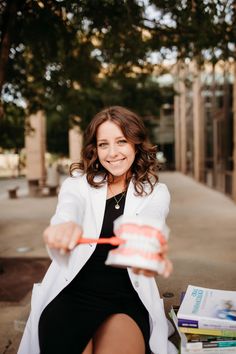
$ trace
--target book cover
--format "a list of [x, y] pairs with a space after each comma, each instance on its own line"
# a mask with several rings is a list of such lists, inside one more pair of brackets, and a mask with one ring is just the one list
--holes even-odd
[[[178, 327], [178, 320], [176, 314], [177, 309], [172, 307], [169, 314], [179, 334], [180, 338], [180, 354], [203, 354], [209, 352], [216, 354], [225, 354], [232, 353], [236, 354], [236, 348], [234, 345], [228, 346], [221, 346], [215, 345], [212, 347], [208, 347], [202, 346], [203, 341], [204, 339], [206, 343], [208, 337], [209, 341], [212, 339], [216, 341], [220, 338], [219, 342], [223, 342], [225, 337], [225, 342], [236, 341], [236, 330], [235, 333], [235, 337], [227, 337], [219, 336], [212, 334], [208, 335], [196, 334], [197, 333], [190, 334], [182, 332], [183, 328]], [[206, 331], [199, 329], [187, 328], [187, 331]], [[194, 341], [202, 338], [202, 342], [197, 342], [197, 345], [193, 346], [190, 344], [195, 344]], [[218, 330], [213, 330], [211, 331], [221, 333], [224, 331]]]
[[236, 331], [236, 291], [221, 290], [217, 289], [212, 289], [189, 285], [188, 287], [177, 314], [178, 321], [178, 325], [182, 327], [189, 327], [203, 329], [224, 329]]
[[[182, 327], [178, 325], [178, 321], [177, 314], [180, 306], [172, 306], [169, 314], [173, 321], [177, 330], [178, 330], [179, 334], [194, 335], [212, 336], [217, 337], [228, 337], [232, 339], [236, 338], [236, 330], [215, 329], [205, 328]], [[184, 340], [187, 341], [187, 339]]]

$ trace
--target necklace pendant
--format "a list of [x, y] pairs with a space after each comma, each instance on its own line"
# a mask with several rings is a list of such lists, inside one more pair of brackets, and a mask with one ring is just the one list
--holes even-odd
[[121, 208], [120, 207], [119, 204], [116, 204], [115, 206], [115, 210], [116, 208], [117, 210]]

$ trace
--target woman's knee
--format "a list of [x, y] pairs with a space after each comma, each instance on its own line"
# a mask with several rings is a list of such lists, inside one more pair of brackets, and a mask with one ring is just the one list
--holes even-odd
[[93, 352], [93, 344], [92, 339], [91, 339], [82, 353], [83, 354], [92, 354]]
[[109, 353], [118, 354], [145, 354], [145, 343], [142, 332], [139, 327], [136, 323], [132, 318], [125, 314], [115, 314], [106, 319], [101, 325], [96, 332], [95, 336], [93, 337], [94, 353], [97, 354], [111, 354]]

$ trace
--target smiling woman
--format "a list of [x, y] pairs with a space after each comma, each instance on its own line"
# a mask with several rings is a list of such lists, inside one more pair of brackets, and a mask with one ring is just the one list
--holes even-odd
[[[113, 222], [122, 215], [133, 216], [142, 219], [146, 217], [158, 220], [160, 227], [164, 226], [169, 207], [170, 198], [167, 186], [158, 182], [156, 150], [147, 140], [145, 129], [142, 119], [132, 112], [122, 107], [114, 106], [99, 112], [91, 121], [85, 133], [81, 162], [71, 165], [71, 177], [65, 180], [61, 188], [56, 212], [44, 233], [44, 239], [51, 257], [53, 261], [40, 287], [34, 287], [31, 314], [18, 353], [45, 354], [53, 353], [62, 354], [96, 354], [101, 353], [124, 354], [171, 354], [177, 352], [168, 340], [168, 325], [162, 301], [159, 294], [154, 277], [158, 272], [142, 267], [114, 267], [105, 264], [109, 251], [116, 247], [110, 243], [92, 242], [88, 244], [79, 241], [84, 238], [97, 239], [110, 239], [114, 234]], [[160, 274], [167, 278], [173, 267], [167, 257], [167, 241], [154, 250], [164, 265]], [[137, 238], [139, 250], [141, 239]]]
[[[108, 177], [109, 184], [113, 181], [116, 186], [114, 192], [122, 191], [128, 184], [133, 175], [134, 179], [135, 189], [138, 195], [143, 195], [147, 194], [143, 184], [147, 182], [152, 192], [154, 186], [158, 180], [157, 172], [159, 168], [156, 156], [156, 147], [151, 145], [147, 139], [147, 134], [142, 119], [126, 108], [117, 106], [113, 106], [98, 113], [91, 122], [85, 133], [84, 140], [84, 147], [82, 153], [82, 162], [72, 164], [70, 171], [72, 176], [77, 169], [84, 171], [87, 175], [88, 183], [96, 187], [102, 186]], [[99, 181], [97, 177], [99, 175], [103, 177]], [[123, 188], [117, 187], [117, 184], [121, 186], [123, 181]]]

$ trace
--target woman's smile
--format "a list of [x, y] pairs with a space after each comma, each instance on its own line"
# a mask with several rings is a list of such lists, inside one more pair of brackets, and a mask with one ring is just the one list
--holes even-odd
[[122, 159], [121, 159], [113, 161], [108, 161], [110, 164], [115, 165], [120, 165], [118, 164], [122, 162], [126, 159], [124, 158]]

